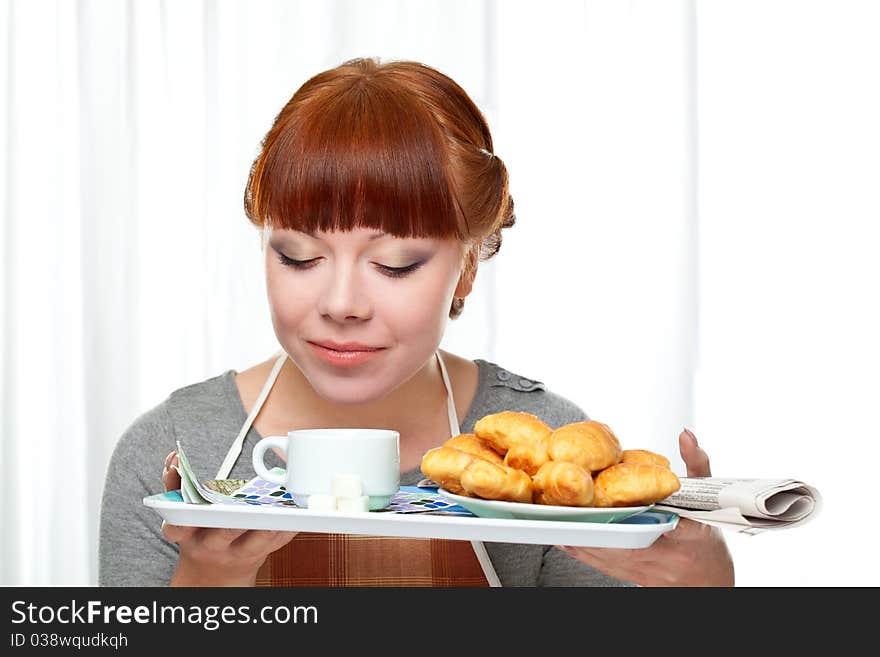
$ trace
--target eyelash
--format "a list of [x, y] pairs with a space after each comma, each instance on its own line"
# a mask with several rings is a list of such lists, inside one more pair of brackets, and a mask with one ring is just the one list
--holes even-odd
[[[397, 268], [388, 267], [383, 265], [377, 265], [384, 274], [393, 278], [400, 278], [406, 276], [419, 268], [423, 263], [418, 262], [405, 267]], [[306, 270], [311, 268], [317, 259], [301, 261], [290, 258], [283, 254], [279, 253], [278, 254], [280, 264], [299, 270]]]

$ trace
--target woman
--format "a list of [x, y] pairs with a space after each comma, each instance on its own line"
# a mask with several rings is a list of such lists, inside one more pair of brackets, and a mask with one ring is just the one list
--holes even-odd
[[[282, 109], [262, 143], [245, 188], [245, 209], [250, 221], [262, 230], [269, 307], [281, 354], [241, 372], [231, 371], [176, 391], [129, 426], [116, 447], [107, 473], [101, 527], [100, 576], [101, 585], [489, 585], [733, 585], [733, 565], [719, 530], [685, 520], [645, 550], [594, 549], [198, 528], [164, 525], [140, 500], [162, 490], [153, 469], [164, 459], [163, 486], [178, 489], [176, 441], [183, 443], [201, 478], [253, 478], [248, 456], [260, 437], [308, 427], [384, 427], [400, 432], [401, 484], [413, 485], [422, 477], [419, 468], [423, 453], [459, 432], [470, 432], [479, 417], [503, 410], [529, 411], [554, 427], [588, 418], [577, 405], [547, 390], [543, 384], [479, 359], [472, 361], [438, 349], [448, 319], [457, 318], [472, 287], [479, 263], [499, 251], [502, 230], [515, 224], [505, 165], [494, 153], [490, 132], [480, 111], [454, 80], [419, 63], [354, 60], [309, 79]], [[689, 475], [709, 475], [709, 461], [691, 433], [683, 432], [679, 444]], [[269, 467], [283, 465], [282, 454], [270, 454]]]

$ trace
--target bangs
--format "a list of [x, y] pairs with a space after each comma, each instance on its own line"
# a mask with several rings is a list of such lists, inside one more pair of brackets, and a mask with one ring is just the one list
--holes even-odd
[[344, 231], [356, 228], [371, 228], [400, 237], [465, 237], [468, 233], [466, 219], [455, 196], [446, 147], [435, 119], [414, 95], [401, 93], [376, 76], [339, 87], [318, 85], [300, 101], [290, 103], [280, 115], [266, 137], [260, 157], [254, 162], [245, 196], [245, 208], [252, 223], [312, 233], [316, 231]]

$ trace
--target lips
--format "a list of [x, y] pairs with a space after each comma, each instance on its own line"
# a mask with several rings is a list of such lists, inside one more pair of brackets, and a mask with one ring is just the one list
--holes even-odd
[[331, 341], [321, 342], [322, 343], [308, 342], [314, 355], [323, 362], [337, 368], [353, 368], [366, 363], [378, 356], [384, 349], [353, 342], [339, 343]]
[[319, 342], [313, 342], [315, 345], [338, 352], [356, 352], [377, 351], [383, 348], [381, 347], [374, 347], [355, 342], [338, 343], [331, 341], [323, 341]]

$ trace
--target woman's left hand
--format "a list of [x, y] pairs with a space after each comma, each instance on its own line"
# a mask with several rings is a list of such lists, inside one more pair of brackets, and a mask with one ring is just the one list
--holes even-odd
[[[663, 534], [649, 547], [637, 549], [598, 548], [558, 546], [567, 554], [613, 577], [644, 586], [709, 586], [728, 587], [734, 585], [734, 565], [720, 529], [681, 517], [676, 528]], [[688, 477], [711, 476], [708, 455], [699, 446], [694, 435], [685, 429], [679, 436], [680, 453], [686, 465]]]

